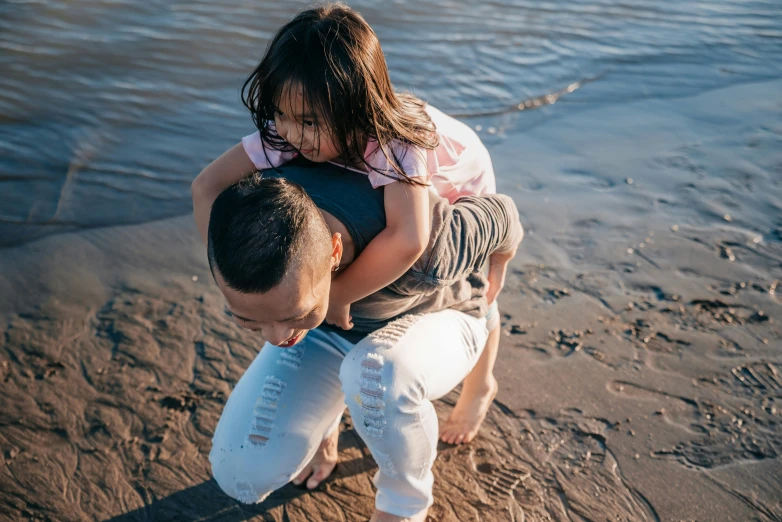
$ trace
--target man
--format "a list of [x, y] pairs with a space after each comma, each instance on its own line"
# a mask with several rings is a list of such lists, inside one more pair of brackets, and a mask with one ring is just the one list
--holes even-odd
[[485, 298], [487, 283], [480, 270], [488, 259], [505, 267], [524, 235], [511, 199], [500, 195], [464, 198], [452, 206], [432, 193], [432, 232], [427, 250], [410, 270], [392, 285], [352, 305], [354, 329], [347, 333], [321, 324], [325, 316], [332, 273], [352, 262], [371, 238], [385, 228], [382, 191], [372, 189], [365, 179], [332, 166], [286, 166], [231, 186], [213, 202], [208, 230], [208, 255], [215, 279], [226, 300], [226, 309], [242, 327], [261, 331], [267, 342], [232, 392], [215, 432], [210, 458], [215, 479], [228, 494], [245, 502], [258, 502], [291, 480], [314, 487], [334, 469], [339, 420], [346, 402], [357, 430], [378, 463], [376, 510], [372, 520], [424, 520], [432, 499], [432, 467], [436, 454], [438, 425], [431, 401], [444, 395], [464, 379], [479, 358], [489, 330], [498, 319], [491, 314]]

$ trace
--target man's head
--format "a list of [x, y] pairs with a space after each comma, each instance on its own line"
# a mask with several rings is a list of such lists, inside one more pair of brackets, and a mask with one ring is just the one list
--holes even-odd
[[337, 265], [342, 254], [342, 245], [338, 234], [332, 236], [320, 211], [300, 186], [287, 180], [254, 176], [228, 188], [215, 201], [211, 210], [208, 232], [208, 259], [214, 277], [227, 302], [226, 309], [239, 326], [258, 331], [272, 344], [288, 347], [299, 341], [307, 331], [316, 327], [324, 320], [327, 310], [332, 268]]

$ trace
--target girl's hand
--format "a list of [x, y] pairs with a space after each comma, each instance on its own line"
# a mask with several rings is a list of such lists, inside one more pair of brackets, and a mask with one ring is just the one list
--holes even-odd
[[353, 328], [352, 317], [350, 314], [350, 303], [343, 305], [332, 300], [330, 302], [326, 317], [326, 322], [329, 324], [340, 327], [344, 330], [349, 330]]
[[515, 256], [516, 250], [510, 253], [494, 253], [490, 255], [488, 275], [487, 277], [489, 284], [487, 295], [488, 304], [492, 304], [496, 299], [504, 286], [507, 267], [510, 261]]

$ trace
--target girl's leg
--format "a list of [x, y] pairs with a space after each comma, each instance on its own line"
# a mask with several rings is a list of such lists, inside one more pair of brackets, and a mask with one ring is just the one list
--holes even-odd
[[487, 318], [487, 326], [490, 331], [486, 345], [476, 365], [465, 379], [457, 402], [447, 421], [442, 425], [440, 439], [445, 442], [453, 444], [470, 443], [476, 436], [489, 408], [497, 393], [498, 385], [493, 373], [499, 346], [500, 334], [499, 312], [495, 300]]
[[344, 355], [352, 346], [335, 334], [316, 330], [310, 332], [299, 344], [287, 349], [266, 344], [236, 385], [228, 400], [215, 431], [210, 458], [213, 476], [221, 488], [230, 496], [246, 503], [258, 503], [302, 472], [322, 445], [325, 437], [344, 408], [344, 400], [339, 381], [339, 369]]
[[431, 401], [446, 394], [464, 379], [478, 360], [487, 338], [486, 319], [477, 319], [452, 309], [421, 316], [407, 316], [368, 336], [349, 352], [341, 366], [340, 379], [356, 430], [366, 443], [380, 468], [373, 481], [378, 488], [376, 506], [379, 511], [401, 517], [421, 517], [432, 503], [433, 476], [431, 468], [435, 458], [438, 438], [438, 420]]

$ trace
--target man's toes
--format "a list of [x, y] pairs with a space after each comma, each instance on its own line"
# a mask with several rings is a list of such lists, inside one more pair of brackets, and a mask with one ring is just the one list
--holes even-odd
[[294, 485], [299, 486], [304, 483], [308, 476], [312, 473], [312, 469], [308, 466], [306, 466], [299, 475], [295, 477], [292, 481]]
[[330, 473], [330, 470], [325, 467], [322, 467], [315, 471], [312, 475], [307, 482], [307, 489], [313, 489], [319, 485]]

